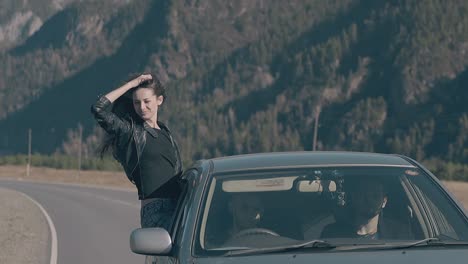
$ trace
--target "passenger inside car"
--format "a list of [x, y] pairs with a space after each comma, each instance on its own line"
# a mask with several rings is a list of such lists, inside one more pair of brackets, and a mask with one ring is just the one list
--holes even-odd
[[345, 205], [337, 209], [335, 213], [336, 222], [325, 227], [321, 234], [321, 238], [356, 238], [379, 239], [408, 239], [411, 235], [406, 225], [403, 225], [398, 222], [386, 217], [384, 213], [389, 198], [384, 188], [384, 184], [375, 177], [361, 177], [355, 176], [351, 178], [348, 178], [345, 184], [346, 201]]

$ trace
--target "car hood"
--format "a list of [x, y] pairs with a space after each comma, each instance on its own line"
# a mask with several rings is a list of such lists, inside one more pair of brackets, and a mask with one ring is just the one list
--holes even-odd
[[434, 264], [446, 263], [448, 261], [452, 264], [466, 264], [468, 257], [468, 248], [458, 249], [432, 249], [392, 250], [344, 252], [333, 252], [331, 251], [318, 253], [318, 252], [311, 253], [281, 254], [268, 254], [252, 256], [220, 257], [200, 258], [195, 260], [194, 263], [201, 264], [227, 264], [234, 263], [238, 264], [265, 263], [271, 264], [280, 263], [295, 263], [299, 264], [304, 263], [343, 263], [350, 264], [355, 263], [364, 264], [368, 263], [373, 264], [377, 263], [382, 264], [393, 264], [397, 263], [402, 264], [406, 263], [411, 264], [417, 263]]

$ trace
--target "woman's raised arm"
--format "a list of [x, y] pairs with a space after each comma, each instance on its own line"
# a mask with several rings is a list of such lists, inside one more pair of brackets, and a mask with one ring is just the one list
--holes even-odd
[[141, 83], [146, 80], [151, 80], [152, 78], [151, 74], [143, 74], [130, 81], [119, 87], [106, 94], [105, 97], [112, 103], [129, 90], [136, 87]]

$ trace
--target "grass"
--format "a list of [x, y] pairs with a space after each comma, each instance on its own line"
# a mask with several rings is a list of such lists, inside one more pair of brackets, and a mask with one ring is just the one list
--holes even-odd
[[101, 171], [88, 171], [68, 170], [63, 170], [41, 167], [31, 167], [29, 177], [27, 174], [26, 166], [20, 166], [6, 165], [4, 166], [0, 166], [0, 178], [16, 179], [23, 180], [60, 183], [70, 183], [92, 185], [98, 186], [113, 187], [133, 189], [136, 187], [129, 181], [123, 172]]
[[458, 201], [461, 202], [465, 209], [468, 210], [468, 182], [445, 181], [443, 181], [443, 182], [444, 184], [451, 193], [453, 193]]

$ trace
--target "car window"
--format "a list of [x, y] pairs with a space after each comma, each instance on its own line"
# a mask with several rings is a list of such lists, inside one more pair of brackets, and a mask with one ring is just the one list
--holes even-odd
[[462, 215], [462, 213], [449, 203], [445, 203], [447, 197], [439, 187], [435, 185], [433, 181], [425, 180], [420, 177], [409, 177], [412, 186], [423, 202], [424, 210], [429, 211], [431, 216], [430, 220], [433, 236], [437, 236], [441, 235], [447, 237], [459, 240], [466, 240], [468, 236], [467, 224]]
[[[226, 250], [238, 248], [254, 248], [284, 245], [316, 239], [345, 243], [359, 244], [371, 240], [394, 241], [407, 241], [422, 239], [435, 233], [431, 231], [436, 224], [440, 232], [455, 238], [466, 240], [467, 225], [462, 215], [454, 213], [456, 208], [434, 183], [430, 183], [429, 177], [415, 168], [410, 167], [355, 167], [319, 168], [299, 170], [290, 170], [218, 174], [213, 176], [204, 195], [204, 204], [199, 218], [196, 239], [197, 254], [216, 254]], [[408, 188], [408, 182], [414, 187]]]

